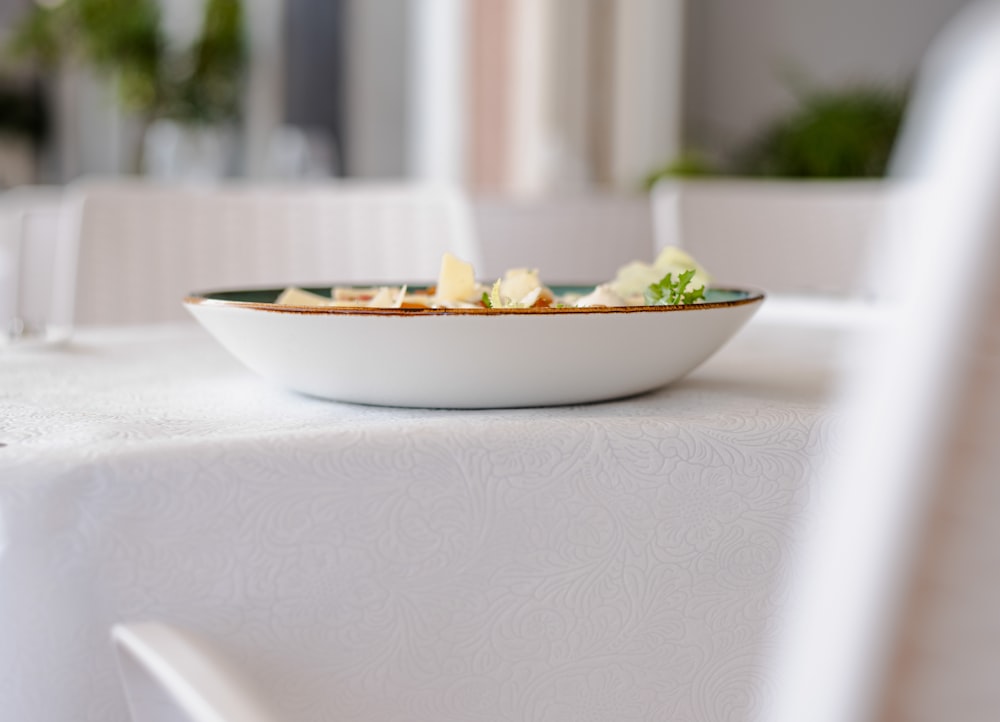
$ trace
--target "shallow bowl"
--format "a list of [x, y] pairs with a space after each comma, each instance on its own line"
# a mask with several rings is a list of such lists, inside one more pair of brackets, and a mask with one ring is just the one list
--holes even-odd
[[[680, 379], [710, 357], [748, 321], [764, 300], [763, 292], [741, 289], [709, 289], [705, 303], [667, 307], [425, 310], [277, 306], [273, 302], [283, 289], [248, 289], [197, 293], [185, 298], [185, 306], [219, 342], [250, 369], [279, 386], [316, 397], [374, 405], [446, 408], [492, 408], [561, 405], [609, 400], [649, 391]], [[556, 294], [588, 292], [588, 288], [552, 287]], [[330, 287], [305, 289], [326, 294]]]

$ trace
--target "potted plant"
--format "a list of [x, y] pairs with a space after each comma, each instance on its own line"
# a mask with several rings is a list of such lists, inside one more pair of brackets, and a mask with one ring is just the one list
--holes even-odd
[[874, 280], [868, 272], [871, 240], [878, 234], [886, 204], [898, 191], [885, 180], [906, 105], [906, 93], [863, 87], [802, 94], [798, 108], [769, 125], [726, 158], [712, 163], [705, 154], [690, 151], [649, 175], [645, 185], [651, 190], [657, 245], [678, 245], [688, 248], [724, 281], [790, 291], [819, 291], [840, 294], [871, 294]]
[[238, 116], [245, 55], [242, 6], [239, 0], [206, 0], [200, 34], [187, 48], [174, 48], [165, 36], [158, 0], [65, 0], [57, 4], [37, 4], [27, 15], [10, 39], [10, 50], [22, 58], [30, 58], [48, 69], [72, 61], [85, 61], [112, 83], [119, 103], [139, 124], [138, 141], [131, 155], [131, 171], [140, 172], [144, 167], [144, 149], [149, 129], [157, 122], [170, 121], [193, 137], [219, 131], [233, 124]]

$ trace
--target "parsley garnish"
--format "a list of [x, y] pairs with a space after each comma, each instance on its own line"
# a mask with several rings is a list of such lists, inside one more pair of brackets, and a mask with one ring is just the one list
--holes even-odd
[[483, 305], [487, 308], [494, 308], [488, 292], [484, 291], [482, 295], [482, 301]]
[[655, 306], [664, 305], [684, 305], [693, 303], [698, 300], [704, 299], [704, 286], [691, 290], [686, 290], [696, 272], [693, 268], [679, 274], [676, 283], [669, 272], [659, 283], [652, 284], [645, 290], [644, 297], [646, 304]]

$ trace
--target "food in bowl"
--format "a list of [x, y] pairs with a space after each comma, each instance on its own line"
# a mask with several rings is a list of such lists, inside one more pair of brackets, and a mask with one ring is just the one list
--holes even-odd
[[[764, 293], [748, 289], [707, 287], [708, 276], [687, 257], [669, 251], [652, 263], [630, 263], [599, 288], [544, 285], [534, 270], [513, 270], [491, 284], [477, 284], [472, 266], [446, 256], [436, 286], [425, 288], [412, 285], [357, 287], [335, 284], [300, 289], [272, 288], [218, 290], [192, 294], [184, 300], [189, 310], [223, 346], [251, 369], [277, 385], [319, 398], [378, 405], [443, 408], [502, 408], [595, 402], [638, 394], [678, 380], [708, 358], [754, 314], [764, 300]], [[680, 258], [683, 265], [666, 267], [669, 259]], [[643, 347], [641, 355], [624, 351]]]
[[683, 305], [702, 301], [711, 277], [689, 254], [675, 247], [667, 247], [650, 263], [635, 261], [620, 268], [614, 279], [598, 285], [587, 292], [557, 292], [542, 282], [538, 269], [517, 268], [508, 270], [502, 277], [489, 285], [478, 282], [472, 265], [448, 253], [444, 254], [436, 284], [422, 289], [405, 286], [333, 286], [328, 296], [296, 287], [286, 288], [274, 302], [278, 305], [301, 307], [328, 307], [402, 309], [498, 309], [623, 307], [628, 306]]

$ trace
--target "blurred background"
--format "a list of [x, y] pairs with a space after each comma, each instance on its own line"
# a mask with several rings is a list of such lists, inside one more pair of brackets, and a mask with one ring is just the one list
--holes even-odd
[[139, 174], [165, 178], [406, 178], [454, 182], [474, 194], [532, 197], [595, 191], [638, 194], [658, 177], [723, 174], [792, 177], [881, 176], [916, 66], [934, 35], [968, 0], [500, 0], [0, 0], [0, 187], [64, 183], [85, 175]]

